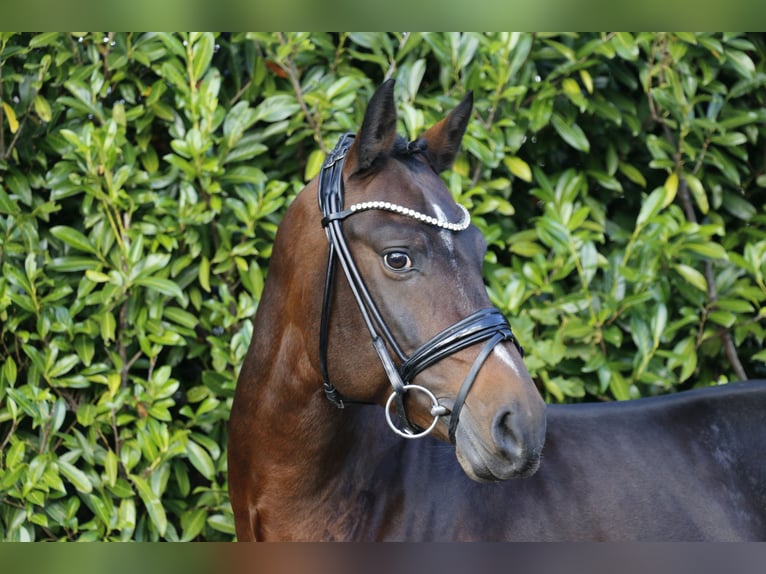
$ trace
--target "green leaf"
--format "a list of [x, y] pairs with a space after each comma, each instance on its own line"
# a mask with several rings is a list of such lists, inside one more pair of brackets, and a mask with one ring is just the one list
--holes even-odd
[[539, 233], [541, 241], [552, 248], [557, 246], [566, 252], [569, 248], [570, 234], [568, 228], [560, 222], [551, 217], [542, 217], [538, 222]]
[[255, 120], [271, 123], [283, 120], [292, 116], [300, 110], [300, 106], [294, 96], [290, 94], [277, 94], [267, 98], [258, 105], [255, 109]]
[[623, 188], [619, 180], [612, 176], [610, 176], [605, 172], [593, 170], [589, 170], [587, 175], [597, 181], [599, 185], [607, 189], [618, 192], [622, 192]]
[[683, 249], [689, 251], [693, 252], [708, 258], [725, 260], [729, 259], [728, 253], [724, 247], [721, 244], [712, 242], [698, 243], [691, 242], [683, 244]]
[[510, 78], [513, 80], [522, 68], [522, 66], [528, 62], [528, 58], [533, 45], [532, 35], [528, 33], [526, 33], [515, 36], [516, 40], [514, 43], [512, 50], [512, 56], [508, 65], [508, 73]]
[[49, 378], [54, 379], [63, 376], [81, 362], [77, 354], [71, 354], [66, 356], [59, 358], [50, 369], [47, 374]]
[[[407, 80], [407, 90], [413, 100], [416, 96], [426, 69], [426, 60], [421, 58], [414, 62], [410, 70]], [[333, 85], [329, 91], [328, 89], [328, 99], [334, 98], [334, 94], [331, 96]], [[341, 81], [340, 79], [336, 84]]]
[[4, 380], [11, 385], [15, 384], [17, 376], [17, 366], [13, 358], [9, 356], [6, 359], [3, 365], [2, 371], [2, 375]]
[[528, 258], [538, 254], [542, 255], [547, 252], [542, 246], [535, 242], [529, 241], [511, 241], [509, 248], [511, 252]]
[[712, 321], [726, 328], [731, 328], [735, 323], [737, 319], [737, 315], [731, 312], [720, 310], [715, 310], [708, 313], [708, 318]]
[[66, 256], [53, 259], [48, 265], [48, 269], [61, 272], [78, 272], [90, 270], [94, 270], [96, 267], [100, 267], [101, 263], [96, 259], [90, 257], [80, 256]]
[[304, 172], [304, 180], [309, 181], [319, 174], [325, 158], [325, 154], [322, 150], [318, 148], [309, 155]]
[[177, 283], [168, 279], [156, 277], [140, 277], [135, 280], [136, 285], [140, 285], [159, 292], [165, 295], [182, 299], [183, 297], [183, 293]]
[[694, 337], [688, 337], [680, 342], [674, 347], [673, 352], [678, 358], [676, 361], [669, 361], [669, 365], [672, 369], [679, 364], [682, 368], [678, 379], [682, 382], [688, 380], [695, 372], [698, 362], [696, 349], [695, 347], [696, 343]]
[[64, 81], [65, 88], [75, 97], [72, 98], [64, 96], [59, 98], [58, 103], [63, 103], [74, 109], [78, 110], [83, 113], [95, 116], [100, 122], [104, 123], [104, 116], [99, 104], [95, 103], [91, 91], [91, 87], [81, 80], [77, 79]]
[[586, 153], [590, 151], [590, 144], [584, 132], [576, 122], [567, 123], [562, 117], [554, 113], [551, 118], [551, 123], [557, 132], [567, 144], [578, 150]]
[[671, 172], [665, 182], [664, 186], [665, 190], [665, 197], [663, 200], [662, 207], [664, 208], [668, 206], [675, 198], [677, 192], [678, 184], [678, 176], [675, 172]]
[[697, 45], [697, 40], [694, 33], [688, 32], [678, 32], [674, 33], [677, 37], [685, 42], [693, 45]]
[[236, 534], [234, 526], [233, 516], [220, 514], [210, 515], [207, 521], [208, 525], [212, 528], [220, 532], [231, 535], [235, 535]]
[[162, 42], [168, 50], [180, 58], [184, 58], [186, 54], [186, 51], [181, 41], [177, 38], [175, 34], [169, 33], [157, 33], [156, 35], [158, 39], [162, 41]]
[[215, 50], [215, 39], [213, 33], [202, 33], [194, 43], [192, 49], [192, 66], [193, 80], [198, 81], [202, 78], [209, 67]]
[[709, 206], [708, 199], [701, 181], [695, 176], [686, 172], [683, 176], [700, 210], [703, 214], [707, 214], [709, 210]]
[[23, 463], [25, 450], [26, 450], [26, 444], [22, 441], [17, 441], [8, 448], [5, 460], [5, 469], [11, 469]]
[[100, 331], [101, 337], [105, 342], [114, 341], [115, 340], [116, 325], [116, 321], [113, 314], [105, 310], [101, 317], [100, 324]]
[[673, 266], [676, 271], [683, 279], [696, 288], [705, 293], [707, 292], [707, 282], [703, 274], [691, 267], [685, 264], [677, 264]]
[[245, 137], [227, 154], [223, 161], [224, 164], [235, 162], [240, 162], [248, 160], [267, 152], [269, 148], [258, 141], [255, 141], [253, 138]]
[[36, 34], [29, 40], [29, 44], [30, 48], [40, 48], [51, 45], [55, 44], [62, 35], [60, 32], [47, 32], [45, 33], [40, 33]]
[[667, 189], [663, 186], [655, 189], [642, 203], [636, 222], [636, 226], [640, 227], [647, 223], [646, 222], [659, 212], [668, 194]]
[[86, 403], [79, 406], [76, 413], [77, 422], [82, 426], [87, 427], [91, 425], [95, 422], [97, 414], [97, 410], [94, 405]]
[[744, 134], [737, 132], [729, 132], [721, 135], [715, 135], [711, 137], [711, 142], [716, 144], [730, 147], [743, 145], [747, 142], [747, 138]]
[[744, 221], [749, 221], [756, 215], [757, 211], [755, 207], [741, 195], [737, 193], [725, 191], [724, 194], [723, 207], [734, 216]]
[[170, 254], [166, 253], [154, 253], [141, 257], [138, 263], [131, 271], [131, 278], [147, 276], [167, 267], [170, 261]]
[[66, 226], [57, 226], [50, 229], [51, 234], [58, 239], [80, 251], [90, 252], [97, 255], [98, 251], [88, 238], [76, 229]]
[[619, 161], [618, 155], [614, 145], [610, 144], [607, 146], [606, 153], [605, 162], [606, 168], [606, 172], [609, 176], [613, 176], [616, 172], [618, 167]]
[[550, 122], [553, 109], [553, 98], [544, 96], [539, 96], [534, 99], [529, 110], [529, 128], [534, 133], [539, 131], [545, 127]]
[[647, 356], [651, 351], [653, 345], [649, 327], [645, 317], [635, 314], [630, 317], [630, 334], [641, 356]]
[[57, 464], [62, 475], [72, 484], [73, 484], [78, 491], [86, 494], [92, 492], [93, 486], [86, 474], [71, 464], [60, 459], [58, 459]]
[[3, 110], [8, 121], [10, 133], [14, 134], [18, 131], [19, 125], [14, 109], [6, 102], [2, 102]]
[[611, 369], [609, 375], [609, 389], [618, 401], [630, 400], [630, 382], [624, 378], [619, 371], [615, 369]]
[[195, 315], [178, 307], [166, 307], [164, 311], [164, 316], [171, 321], [186, 328], [193, 329], [199, 324], [199, 318]]
[[752, 304], [745, 300], [737, 299], [720, 298], [715, 302], [715, 306], [720, 309], [742, 314], [747, 314], [756, 311]]
[[25, 292], [30, 293], [34, 291], [34, 288], [27, 274], [23, 273], [21, 269], [14, 267], [7, 263], [3, 264], [3, 272], [10, 282], [22, 288]]
[[14, 216], [18, 215], [21, 211], [17, 204], [13, 201], [5, 191], [1, 185], [0, 187], [0, 213], [3, 213]]
[[130, 473], [129, 478], [136, 487], [137, 491], [145, 506], [152, 522], [155, 526], [160, 536], [164, 536], [168, 526], [168, 522], [165, 510], [160, 499], [152, 490], [147, 481], [144, 478]]
[[652, 334], [656, 345], [661, 339], [665, 331], [667, 324], [668, 313], [667, 306], [663, 303], [659, 303], [651, 317]]
[[593, 94], [594, 90], [594, 85], [593, 80], [591, 75], [586, 68], [579, 71], [580, 78], [588, 94]]
[[34, 100], [34, 107], [35, 111], [40, 119], [45, 122], [50, 122], [52, 118], [52, 112], [51, 107], [47, 100], [42, 96], [38, 94]]
[[638, 58], [639, 54], [639, 47], [633, 35], [628, 32], [618, 32], [613, 40], [613, 44], [618, 54], [623, 58], [629, 60], [634, 60]]
[[562, 83], [562, 89], [565, 95], [582, 111], [587, 107], [587, 101], [583, 94], [577, 81], [571, 78], [565, 78]]
[[725, 54], [727, 59], [739, 74], [748, 79], [752, 78], [756, 68], [751, 58], [744, 52], [732, 49], [726, 49]]
[[194, 467], [206, 478], [212, 481], [215, 476], [215, 467], [211, 458], [207, 451], [195, 442], [190, 440], [187, 445], [187, 456]]
[[200, 285], [208, 294], [211, 290], [210, 281], [210, 260], [204, 256], [200, 259], [198, 275]]
[[203, 508], [199, 508], [190, 510], [184, 513], [181, 518], [182, 536], [181, 540], [187, 542], [196, 538], [202, 531], [206, 524], [207, 518], [207, 511]]
[[95, 494], [90, 494], [86, 497], [97, 518], [101, 521], [101, 523], [108, 526], [111, 521], [111, 514], [114, 509], [110, 498], [106, 498], [105, 496], [99, 496]]
[[87, 269], [85, 272], [85, 277], [91, 281], [95, 283], [106, 283], [111, 280], [110, 276], [102, 272], [91, 269]]
[[517, 156], [508, 156], [503, 159], [506, 166], [512, 174], [527, 182], [532, 182], [532, 172], [528, 163]]

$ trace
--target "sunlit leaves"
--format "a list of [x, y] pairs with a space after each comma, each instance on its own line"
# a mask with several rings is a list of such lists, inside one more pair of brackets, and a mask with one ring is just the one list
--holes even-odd
[[489, 247], [484, 269], [490, 300], [507, 314], [526, 351], [525, 363], [549, 401], [621, 400], [734, 378], [720, 335], [729, 332], [750, 376], [759, 376], [766, 361], [766, 270], [764, 134], [764, 44], [758, 35], [694, 33], [255, 33], [18, 34], [4, 38], [0, 167], [0, 434], [4, 457], [0, 475], [0, 537], [5, 539], [152, 540], [231, 540], [234, 526], [226, 492], [225, 426], [236, 375], [252, 336], [251, 320], [263, 290], [277, 224], [298, 190], [320, 170], [323, 159], [342, 133], [358, 129], [368, 96], [383, 77], [395, 77], [400, 132], [414, 139], [472, 89], [475, 103], [460, 156], [443, 180], [456, 200], [469, 208]]
[[87, 252], [93, 254], [98, 253], [95, 247], [91, 242], [83, 233], [73, 228], [65, 226], [58, 226], [50, 229], [50, 233], [55, 237], [72, 247], [80, 251]]
[[[555, 400], [572, 400], [585, 388], [588, 394], [624, 399], [664, 390], [695, 376], [701, 385], [719, 378], [733, 378], [727, 357], [713, 358], [721, 329], [734, 329], [740, 342], [757, 347], [764, 333], [763, 319], [753, 320], [748, 304], [730, 303], [732, 292], [748, 284], [747, 295], [764, 304], [761, 266], [744, 236], [762, 237], [764, 220], [762, 191], [762, 161], [752, 154], [753, 143], [763, 137], [763, 119], [756, 102], [764, 84], [754, 79], [764, 47], [738, 35], [620, 33], [595, 35], [562, 42], [560, 37], [547, 41], [548, 50], [535, 43], [528, 64], [533, 81], [527, 85], [522, 106], [513, 105], [506, 115], [529, 129], [521, 146], [509, 139], [504, 164], [514, 176], [514, 208], [525, 224], [506, 224], [511, 268], [491, 264], [490, 291], [494, 302], [507, 310], [535, 344], [527, 354], [528, 367]], [[568, 342], [569, 353], [551, 369], [549, 339]], [[520, 178], [515, 157], [531, 166], [532, 180]], [[521, 195], [528, 190], [539, 202], [533, 210]], [[753, 221], [759, 222], [747, 232], [738, 221]], [[575, 184], [580, 174], [587, 175], [587, 188]], [[565, 386], [554, 373], [563, 371], [569, 379]], [[721, 67], [737, 75], [721, 77]], [[748, 364], [758, 373], [758, 358]], [[620, 64], [606, 66], [601, 57]], [[581, 70], [570, 63], [578, 58]], [[753, 160], [759, 167], [751, 173]]]
[[18, 131], [19, 125], [18, 120], [16, 114], [14, 110], [6, 101], [2, 103], [3, 110], [7, 119], [10, 132], [14, 134]]
[[[0, 360], [0, 426], [0, 442], [19, 427], [19, 438], [0, 473], [2, 496], [26, 509], [21, 515], [0, 511], [0, 531], [7, 540], [49, 537], [86, 540], [179, 538], [180, 516], [195, 516], [184, 536], [214, 538], [227, 528], [208, 526], [207, 516], [229, 524], [221, 450], [207, 447], [190, 461], [186, 453], [189, 431], [205, 423], [204, 435], [218, 436], [226, 407], [215, 393], [229, 393], [244, 351], [238, 339], [234, 351], [213, 360], [197, 337], [230, 343], [231, 336], [216, 326], [249, 320], [255, 305], [241, 296], [242, 306], [231, 318], [227, 303], [204, 302], [203, 297], [231, 280], [235, 287], [240, 279], [209, 267], [213, 253], [205, 235], [213, 214], [219, 214], [220, 256], [242, 250], [242, 244], [264, 246], [273, 238], [274, 222], [264, 220], [285, 202], [268, 195], [268, 206], [257, 203], [263, 192], [249, 188], [239, 192], [254, 199], [242, 213], [249, 235], [242, 239], [238, 219], [216, 195], [233, 193], [233, 184], [221, 181], [224, 163], [236, 170], [268, 148], [260, 137], [256, 142], [247, 131], [257, 119], [252, 106], [242, 100], [225, 119], [219, 106], [220, 74], [213, 64], [219, 41], [214, 34], [119, 36], [103, 51], [82, 52], [104, 44], [104, 36], [81, 34], [73, 43], [62, 34], [19, 35], [20, 49], [2, 65], [23, 65], [33, 76], [3, 74], [5, 94], [19, 93], [29, 117], [13, 116], [25, 136], [12, 141], [24, 168], [10, 170], [0, 162], [0, 257], [4, 273], [0, 283], [0, 344], [19, 349]], [[203, 387], [201, 372], [214, 363], [222, 373], [211, 396], [188, 399], [195, 412], [177, 417], [178, 401], [185, 402], [186, 388]], [[182, 387], [176, 369], [188, 353], [202, 363]], [[179, 171], [172, 161], [161, 162], [151, 137], [157, 133], [176, 160], [186, 162]], [[191, 493], [188, 472], [196, 473], [211, 487], [207, 493]], [[145, 86], [146, 65], [170, 81]], [[131, 42], [135, 60], [108, 56], [111, 49], [118, 51]], [[254, 292], [263, 281], [253, 272], [248, 282]], [[105, 75], [100, 52], [107, 58], [111, 74]], [[56, 61], [42, 50], [55, 46]], [[44, 140], [51, 145], [29, 145]]]
[[512, 174], [527, 182], [532, 182], [532, 172], [530, 166], [522, 159], [516, 156], [509, 156], [504, 159], [506, 165]]

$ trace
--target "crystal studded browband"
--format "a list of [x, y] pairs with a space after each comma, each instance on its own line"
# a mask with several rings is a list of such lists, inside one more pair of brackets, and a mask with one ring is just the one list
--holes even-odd
[[394, 203], [379, 201], [371, 201], [351, 205], [348, 209], [342, 211], [323, 218], [323, 225], [326, 226], [331, 220], [343, 219], [355, 213], [370, 210], [381, 210], [396, 213], [413, 218], [429, 225], [456, 232], [465, 230], [470, 225], [471, 221], [470, 215], [466, 208], [460, 204], [456, 204], [461, 210], [463, 215], [460, 221], [455, 223], [435, 218], [417, 211]]

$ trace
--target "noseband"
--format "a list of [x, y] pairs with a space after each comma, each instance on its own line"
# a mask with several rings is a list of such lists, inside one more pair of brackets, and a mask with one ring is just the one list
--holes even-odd
[[[441, 416], [450, 415], [449, 438], [454, 443], [460, 413], [467, 395], [487, 357], [499, 342], [511, 340], [523, 355], [523, 350], [513, 334], [510, 326], [500, 311], [494, 308], [481, 309], [444, 330], [425, 343], [408, 356], [403, 352], [387, 326], [364, 283], [346, 242], [341, 222], [354, 214], [369, 210], [382, 210], [401, 214], [426, 224], [453, 232], [464, 231], [470, 224], [470, 216], [462, 205], [463, 217], [459, 223], [452, 223], [426, 215], [399, 205], [378, 201], [355, 204], [344, 210], [344, 193], [342, 170], [345, 156], [354, 139], [354, 134], [345, 134], [325, 161], [319, 176], [318, 189], [319, 206], [323, 216], [322, 223], [329, 241], [329, 253], [320, 330], [320, 362], [325, 394], [332, 403], [341, 408], [352, 401], [343, 398], [329, 380], [327, 361], [329, 318], [336, 262], [343, 270], [393, 390], [386, 404], [386, 418], [389, 425], [396, 433], [406, 438], [419, 438], [429, 433], [435, 426]], [[486, 341], [468, 373], [455, 399], [451, 411], [440, 404], [431, 391], [412, 382], [419, 373], [447, 356], [482, 341]], [[433, 421], [426, 430], [410, 423], [404, 404], [404, 398], [409, 391], [423, 392], [431, 400]], [[391, 403], [395, 404], [401, 427], [391, 421]]]

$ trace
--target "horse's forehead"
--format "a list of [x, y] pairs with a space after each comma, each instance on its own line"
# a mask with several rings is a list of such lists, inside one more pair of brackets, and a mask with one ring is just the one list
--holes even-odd
[[377, 201], [387, 201], [405, 206], [435, 216], [441, 213], [451, 219], [460, 215], [445, 184], [433, 170], [428, 163], [422, 160], [413, 158], [405, 161], [394, 158], [390, 158], [386, 165], [369, 180], [365, 190], [366, 200]]
[[[464, 278], [458, 261], [458, 257], [455, 242], [455, 234], [446, 230], [441, 230], [438, 234], [439, 240], [443, 245], [446, 256], [446, 260], [453, 278], [453, 283], [458, 290], [462, 298], [466, 299], [466, 287]], [[448, 215], [443, 211], [441, 205], [437, 202], [433, 202], [431, 207], [438, 218], [444, 220], [448, 219]]]

